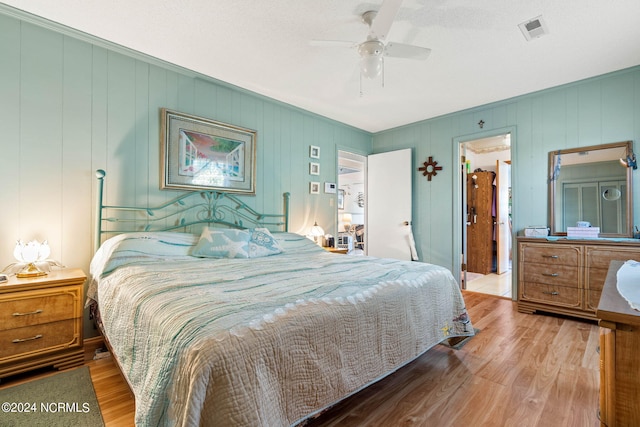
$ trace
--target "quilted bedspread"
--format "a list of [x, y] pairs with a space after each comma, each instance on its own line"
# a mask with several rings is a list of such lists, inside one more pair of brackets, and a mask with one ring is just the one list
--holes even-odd
[[[332, 254], [321, 249], [307, 239], [289, 232], [275, 235], [285, 252], [280, 254], [256, 259], [202, 259], [188, 256], [188, 248], [196, 243], [193, 237], [172, 233], [176, 238], [155, 237], [142, 240], [132, 236], [121, 238], [100, 251], [92, 264], [91, 297], [98, 300], [104, 329], [120, 366], [135, 395], [137, 426], [286, 426], [295, 424], [408, 363], [445, 338], [474, 334], [459, 287], [448, 269], [425, 263]], [[149, 247], [158, 240], [165, 249], [149, 255], [136, 246]], [[119, 253], [118, 245], [130, 245]]]

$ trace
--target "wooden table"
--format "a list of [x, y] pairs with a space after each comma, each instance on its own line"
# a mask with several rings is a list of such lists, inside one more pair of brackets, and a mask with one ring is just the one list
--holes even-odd
[[601, 327], [600, 346], [600, 417], [602, 426], [640, 426], [640, 406], [637, 402], [640, 391], [640, 311], [632, 309], [626, 300], [618, 293], [616, 273], [624, 263], [623, 261], [612, 261], [610, 265], [596, 314]]

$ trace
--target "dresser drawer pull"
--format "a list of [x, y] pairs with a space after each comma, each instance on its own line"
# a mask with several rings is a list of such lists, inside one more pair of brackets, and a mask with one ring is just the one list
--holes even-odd
[[39, 339], [43, 337], [43, 335], [39, 334], [34, 336], [33, 337], [21, 339], [15, 339], [11, 341], [14, 343], [20, 343], [34, 340]]
[[43, 310], [41, 309], [37, 309], [37, 310], [30, 312], [22, 313], [16, 312], [11, 315], [15, 316], [24, 316], [38, 314], [43, 312]]
[[554, 295], [559, 295], [559, 292], [555, 291], [549, 292], [551, 291], [544, 291], [541, 293], [545, 294], [552, 295], [556, 296]]
[[543, 258], [546, 258], [557, 259], [560, 257], [557, 255], [542, 255]]
[[542, 273], [543, 276], [554, 277], [559, 277], [559, 274], [557, 273]]

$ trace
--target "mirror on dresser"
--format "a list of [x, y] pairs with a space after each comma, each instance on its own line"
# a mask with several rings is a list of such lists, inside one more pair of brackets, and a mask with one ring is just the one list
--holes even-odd
[[549, 210], [548, 217], [551, 235], [567, 235], [567, 227], [576, 227], [579, 221], [589, 222], [592, 227], [600, 227], [600, 237], [633, 237], [633, 229], [632, 168], [624, 165], [633, 155], [633, 141], [625, 141], [594, 146], [557, 150], [549, 153]]

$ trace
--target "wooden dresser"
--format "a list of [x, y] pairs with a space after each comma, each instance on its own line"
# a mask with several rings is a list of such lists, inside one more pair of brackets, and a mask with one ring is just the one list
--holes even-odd
[[591, 319], [596, 319], [596, 311], [610, 262], [614, 260], [633, 260], [640, 261], [640, 240], [630, 239], [592, 239], [584, 240], [560, 238], [550, 240], [544, 238], [519, 237], [517, 241], [518, 249], [518, 311], [528, 313], [539, 311], [568, 315]]
[[20, 278], [12, 277], [6, 282], [0, 284], [0, 378], [45, 366], [52, 366], [62, 369], [82, 364], [84, 360], [83, 347], [83, 290], [86, 277], [80, 269], [66, 269], [52, 272], [45, 276], [33, 278]]
[[615, 427], [640, 426], [640, 406], [637, 401], [640, 394], [640, 358], [638, 353], [640, 349], [640, 311], [633, 310], [617, 290], [616, 274], [623, 262], [613, 261], [609, 270], [597, 311], [597, 315], [601, 327], [600, 344], [600, 417], [602, 426]]

